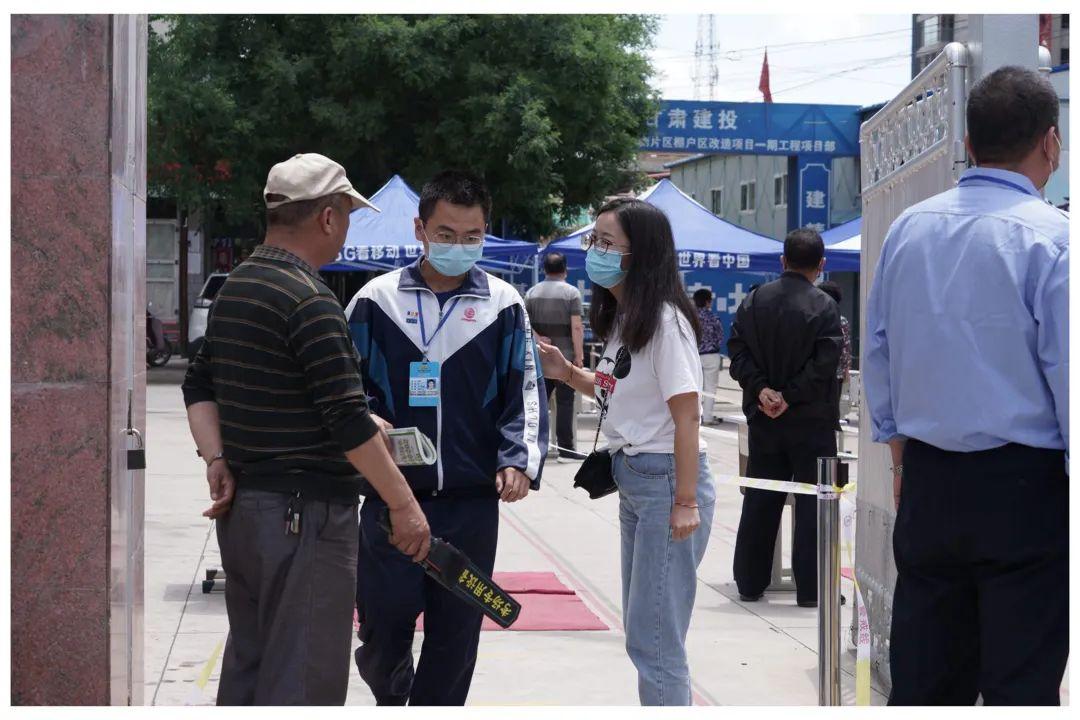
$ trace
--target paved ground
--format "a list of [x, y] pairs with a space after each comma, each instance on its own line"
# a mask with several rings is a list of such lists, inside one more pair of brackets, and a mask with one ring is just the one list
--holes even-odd
[[[497, 566], [498, 571], [546, 571], [558, 574], [611, 629], [586, 632], [484, 632], [470, 702], [476, 705], [636, 705], [636, 675], [624, 652], [620, 621], [617, 498], [592, 501], [571, 486], [577, 463], [555, 461], [546, 470], [543, 490], [520, 503], [504, 507]], [[213, 526], [199, 515], [208, 503], [203, 468], [189, 437], [179, 387], [184, 366], [175, 361], [167, 368], [151, 370], [148, 394], [148, 447], [146, 545], [146, 703], [159, 705], [212, 704], [220, 665], [211, 659], [228, 632], [223, 594], [200, 592], [205, 569], [220, 565]], [[732, 580], [732, 558], [741, 497], [735, 487], [720, 487], [709, 550], [700, 569], [697, 602], [688, 641], [692, 675], [698, 704], [749, 705], [816, 705], [816, 611], [798, 608], [791, 592], [769, 593], [761, 603], [741, 604]], [[737, 474], [737, 435], [733, 424], [703, 429], [715, 473]], [[854, 654], [844, 632], [844, 704], [854, 703]], [[738, 397], [729, 381], [718, 393], [717, 415], [738, 414]], [[373, 704], [371, 694], [353, 670], [348, 705]], [[584, 417], [579, 444], [592, 440]], [[529, 668], [508, 678], [507, 667]], [[850, 623], [850, 605], [844, 608], [843, 627]], [[875, 689], [873, 703], [882, 704], [885, 698]]]

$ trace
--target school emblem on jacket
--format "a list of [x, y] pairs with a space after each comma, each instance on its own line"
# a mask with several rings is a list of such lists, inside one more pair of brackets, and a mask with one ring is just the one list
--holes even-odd
[[476, 322], [476, 310], [472, 307], [467, 307], [463, 312], [463, 319], [467, 322]]
[[418, 312], [414, 310], [406, 311], [406, 323], [411, 324], [418, 324]]

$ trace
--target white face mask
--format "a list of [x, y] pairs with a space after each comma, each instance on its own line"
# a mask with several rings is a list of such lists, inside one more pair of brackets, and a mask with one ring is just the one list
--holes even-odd
[[1059, 147], [1059, 151], [1057, 165], [1055, 166], [1054, 161], [1050, 159], [1050, 173], [1049, 173], [1046, 181], [1040, 190], [1045, 198], [1045, 190], [1050, 180], [1060, 167], [1060, 160], [1062, 149], [1062, 144], [1057, 132], [1055, 131], [1053, 135]]

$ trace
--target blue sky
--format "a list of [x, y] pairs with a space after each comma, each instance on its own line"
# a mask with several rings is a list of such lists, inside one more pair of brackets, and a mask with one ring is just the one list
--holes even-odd
[[[906, 85], [910, 78], [911, 15], [847, 15], [822, 13], [814, 15], [714, 15], [714, 39], [717, 46], [718, 81], [713, 100], [753, 102], [761, 100], [758, 84], [765, 45], [769, 47], [770, 83], [774, 102], [867, 105], [888, 100]], [[694, 57], [699, 15], [662, 15], [661, 23], [651, 55], [656, 73], [653, 82], [665, 99], [695, 99], [693, 80]]]

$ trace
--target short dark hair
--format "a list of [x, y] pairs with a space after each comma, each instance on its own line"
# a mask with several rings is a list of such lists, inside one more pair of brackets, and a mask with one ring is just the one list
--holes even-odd
[[[294, 227], [309, 219], [327, 207], [340, 206], [341, 203], [348, 201], [351, 209], [351, 202], [348, 196], [342, 193], [338, 193], [318, 198], [291, 202], [267, 210], [267, 226], [287, 226]], [[283, 195], [269, 194], [265, 198], [273, 203], [286, 199]], [[349, 212], [344, 207], [340, 209]]]
[[713, 294], [709, 289], [701, 288], [693, 293], [693, 298], [695, 305], [699, 308], [704, 308], [710, 305], [713, 298]]
[[799, 228], [790, 232], [785, 238], [783, 254], [789, 270], [805, 271], [816, 269], [824, 256], [824, 244], [822, 238], [818, 232], [810, 228]]
[[1052, 85], [1041, 73], [1018, 66], [1006, 66], [998, 69], [978, 81], [971, 90], [966, 109], [967, 129], [976, 163], [1017, 163], [1032, 151], [1051, 126], [1058, 126], [1060, 102]]
[[566, 273], [567, 267], [566, 258], [562, 253], [553, 251], [545, 255], [544, 262], [544, 273], [550, 275], [557, 275]]
[[834, 281], [829, 280], [823, 282], [818, 285], [819, 289], [820, 289], [831, 297], [839, 304], [842, 300], [842, 293], [839, 285]]
[[490, 193], [480, 178], [469, 172], [458, 170], [444, 170], [433, 177], [422, 187], [419, 203], [419, 216], [422, 222], [426, 223], [433, 213], [438, 201], [442, 200], [454, 205], [468, 207], [481, 206], [485, 222], [489, 220], [492, 204]]

